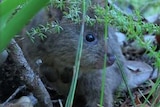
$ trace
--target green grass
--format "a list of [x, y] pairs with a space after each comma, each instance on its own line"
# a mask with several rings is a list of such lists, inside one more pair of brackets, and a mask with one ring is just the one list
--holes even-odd
[[81, 33], [80, 31], [79, 42], [78, 44], [76, 57], [73, 73], [73, 77], [69, 93], [67, 99], [65, 106], [66, 107], [72, 107], [73, 103], [74, 97], [75, 92], [78, 78], [79, 70], [81, 58], [83, 45], [83, 41], [84, 27], [85, 23], [86, 9], [86, 4], [85, 0], [83, 0], [82, 3], [82, 7], [83, 13], [82, 20]]
[[[104, 63], [102, 77], [102, 83], [101, 90], [100, 103], [100, 107], [103, 107], [104, 97], [104, 95], [105, 91], [104, 93], [105, 88], [106, 76], [107, 72], [106, 68], [107, 64], [106, 66], [107, 56], [107, 55], [105, 52], [104, 57]], [[106, 13], [105, 16], [105, 27], [104, 38], [105, 44], [107, 44], [108, 32], [108, 27], [109, 23], [108, 25], [109, 21], [107, 14], [109, 10], [108, 9], [108, 8], [106, 8], [105, 13]], [[105, 4], [108, 4], [108, 1], [106, 0]], [[105, 6], [107, 7], [107, 5]]]

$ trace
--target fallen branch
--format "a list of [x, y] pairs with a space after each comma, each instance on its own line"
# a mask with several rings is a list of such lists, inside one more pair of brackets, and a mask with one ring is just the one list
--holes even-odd
[[38, 100], [38, 101], [42, 107], [53, 107], [50, 97], [50, 96], [44, 85], [39, 77], [40, 76], [35, 75], [35, 74], [27, 62], [25, 58], [21, 49], [14, 39], [13, 38], [9, 46], [10, 53], [9, 53], [13, 60], [16, 64], [17, 67], [20, 71], [21, 78], [20, 79], [25, 82], [26, 86], [30, 89], [33, 90], [33, 93]]

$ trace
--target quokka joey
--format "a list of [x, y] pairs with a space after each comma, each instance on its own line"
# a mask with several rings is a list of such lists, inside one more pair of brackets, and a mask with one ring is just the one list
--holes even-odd
[[[80, 72], [76, 89], [76, 96], [83, 96], [86, 102], [84, 107], [98, 107], [100, 99], [100, 95], [102, 82], [102, 78], [104, 61], [104, 56], [107, 55], [107, 60], [105, 61], [107, 66], [106, 70], [106, 74], [104, 96], [104, 100], [103, 107], [112, 107], [113, 98], [113, 94], [116, 88], [123, 82], [121, 74], [121, 70], [123, 70], [126, 76], [131, 77], [131, 73], [127, 69], [125, 64], [126, 60], [122, 54], [120, 46], [118, 42], [117, 43], [117, 38], [115, 34], [115, 30], [111, 27], [108, 28], [108, 34], [107, 43], [105, 43], [104, 36], [104, 28], [105, 30], [104, 24], [96, 23], [92, 26], [88, 26], [90, 25], [85, 24], [83, 36], [83, 43], [82, 56], [80, 60]], [[57, 89], [60, 93], [67, 96], [72, 78], [73, 71], [73, 67], [75, 63], [76, 54], [78, 45], [81, 28], [81, 24], [77, 24], [65, 18], [60, 17], [63, 18], [59, 22], [60, 26], [63, 28], [59, 34], [53, 31], [45, 32], [43, 33], [47, 36], [44, 40], [38, 39], [40, 38], [35, 39], [33, 43], [25, 37], [25, 38], [22, 42], [22, 48], [27, 59], [33, 68], [37, 71], [35, 62], [39, 59], [42, 59], [42, 64], [38, 67], [42, 75], [45, 75], [48, 80], [52, 83], [53, 87]], [[39, 24], [43, 24], [47, 23], [47, 14], [44, 10], [39, 13], [35, 17], [24, 31], [32, 28]], [[116, 63], [119, 63], [121, 67], [119, 69], [119, 65]], [[24, 32], [23, 35], [26, 35]]]
[[[115, 89], [118, 87], [122, 80], [121, 79], [120, 71], [118, 67], [115, 62], [115, 55], [122, 64], [124, 60], [120, 47], [114, 34], [114, 30], [111, 28], [108, 29], [109, 33], [108, 35], [107, 44], [105, 44], [104, 39], [104, 26], [99, 24], [95, 24], [94, 26], [89, 26], [85, 25], [85, 29], [83, 37], [84, 41], [83, 44], [82, 55], [80, 63], [80, 71], [76, 93], [77, 96], [84, 96], [86, 102], [85, 107], [96, 107], [100, 100], [101, 84], [104, 61], [104, 55], [107, 54], [107, 62], [106, 60], [107, 69], [104, 96], [104, 107], [112, 107], [113, 97], [112, 95]], [[36, 60], [41, 59], [42, 63], [40, 67], [40, 72], [44, 75], [54, 84], [52, 84], [61, 94], [67, 95], [69, 90], [70, 84], [72, 79], [73, 69], [75, 62], [76, 55], [77, 49], [81, 28], [81, 24], [77, 24], [71, 23], [67, 21], [63, 21], [60, 23], [63, 29], [60, 33], [45, 33], [46, 37], [44, 41], [36, 39], [34, 43], [31, 43], [30, 40], [24, 40], [23, 47], [24, 52], [30, 63], [30, 64], [34, 64]]]

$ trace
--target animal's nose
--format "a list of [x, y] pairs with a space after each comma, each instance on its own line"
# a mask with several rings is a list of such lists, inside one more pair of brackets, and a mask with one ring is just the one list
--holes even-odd
[[107, 66], [111, 66], [115, 61], [116, 59], [115, 55], [108, 53], [107, 54]]

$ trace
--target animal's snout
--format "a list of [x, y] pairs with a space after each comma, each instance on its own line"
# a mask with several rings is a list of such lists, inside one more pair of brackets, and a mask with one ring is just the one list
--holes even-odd
[[116, 60], [116, 56], [113, 54], [107, 53], [107, 66], [111, 66], [115, 61]]

